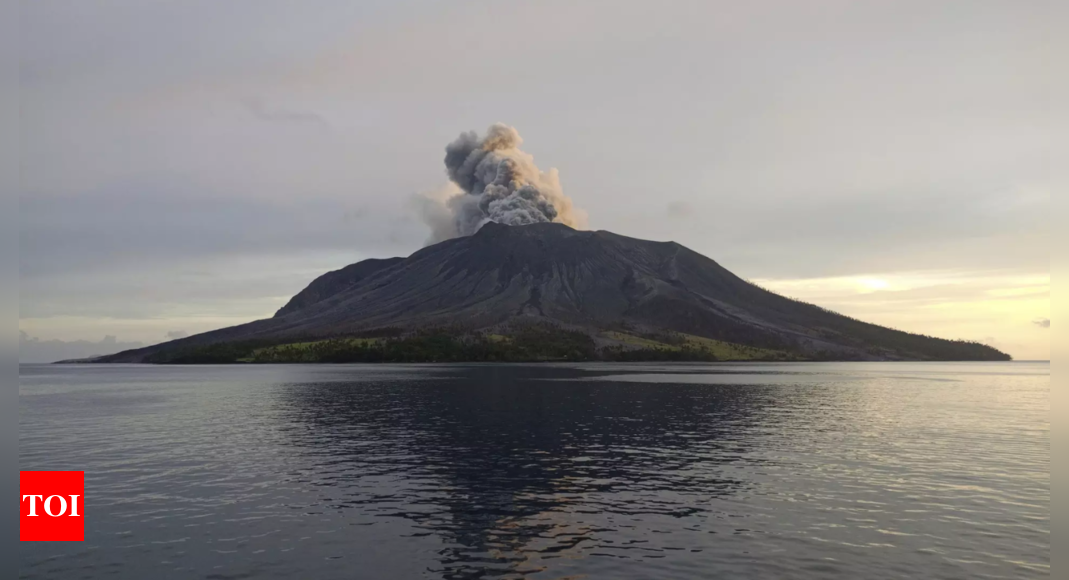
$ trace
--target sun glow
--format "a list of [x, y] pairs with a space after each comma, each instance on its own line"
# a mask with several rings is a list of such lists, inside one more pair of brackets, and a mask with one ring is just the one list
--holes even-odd
[[896, 272], [827, 278], [754, 280], [758, 285], [786, 296], [816, 304], [865, 321], [909, 331], [947, 338], [972, 340], [985, 343], [1009, 353], [1018, 359], [1047, 360], [1050, 356], [1050, 329], [1034, 322], [1050, 318], [1050, 273], [931, 271], [917, 272]]
[[858, 280], [858, 284], [863, 292], [873, 292], [882, 290], [886, 290], [890, 288], [890, 283], [884, 279], [876, 278], [862, 278]]

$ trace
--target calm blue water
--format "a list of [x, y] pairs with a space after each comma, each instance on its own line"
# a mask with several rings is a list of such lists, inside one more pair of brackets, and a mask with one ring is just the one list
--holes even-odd
[[20, 366], [19, 470], [85, 470], [85, 543], [20, 543], [20, 578], [431, 578], [454, 579], [497, 578], [1046, 578], [1050, 576], [1050, 368], [1048, 363], [818, 363], [794, 364], [491, 366], [238, 366], [228, 367]]

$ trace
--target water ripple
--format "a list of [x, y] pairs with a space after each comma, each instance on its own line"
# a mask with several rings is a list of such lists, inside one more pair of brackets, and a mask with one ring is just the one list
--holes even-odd
[[20, 470], [71, 469], [86, 470], [85, 544], [20, 544], [20, 578], [239, 578], [708, 578], [1046, 578], [1050, 576], [1050, 481], [1049, 364], [564, 365], [236, 367], [20, 367]]

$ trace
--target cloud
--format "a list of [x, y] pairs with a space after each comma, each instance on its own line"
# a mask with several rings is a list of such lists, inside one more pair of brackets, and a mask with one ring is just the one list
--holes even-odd
[[115, 336], [110, 335], [106, 336], [99, 342], [94, 342], [82, 340], [75, 341], [43, 340], [30, 336], [27, 332], [20, 330], [19, 351], [19, 363], [49, 363], [62, 360], [87, 358], [114, 353], [143, 346], [141, 342], [119, 342]]
[[264, 121], [273, 122], [307, 123], [327, 125], [326, 120], [315, 113], [268, 106], [260, 99], [256, 97], [248, 97], [241, 100], [242, 104], [257, 118]]
[[1045, 318], [1041, 318], [1033, 321], [1036, 326], [1043, 328], [1050, 328], [1050, 319]]
[[819, 305], [868, 322], [945, 338], [981, 340], [1021, 360], [1048, 360], [1050, 345], [1046, 331], [1039, 332], [1029, 323], [1035, 321], [1037, 312], [1046, 312], [1050, 300], [1049, 293], [1015, 292], [1014, 289], [1049, 288], [1050, 273], [1032, 274], [1002, 271], [952, 269], [943, 271], [871, 271], [853, 276], [801, 279], [754, 279], [755, 283], [778, 293]]
[[190, 336], [188, 332], [184, 330], [173, 330], [166, 333], [166, 337], [170, 340], [176, 340]]
[[412, 195], [410, 199], [410, 204], [420, 219], [431, 231], [424, 245], [429, 245], [457, 236], [457, 225], [455, 216], [449, 205], [451, 201], [460, 198], [464, 192], [455, 184], [451, 182], [437, 189]]
[[684, 201], [678, 200], [668, 203], [666, 210], [669, 217], [674, 218], [684, 218], [692, 216], [695, 210], [691, 203]]
[[[336, 201], [299, 198], [278, 202], [230, 197], [214, 188], [187, 183], [161, 186], [150, 178], [64, 195], [20, 195], [19, 200], [20, 273], [22, 281], [53, 275], [90, 274], [129, 265], [140, 271], [162, 267], [173, 271], [185, 262], [238, 255], [278, 256], [284, 254], [339, 251], [398, 252], [416, 248], [423, 229], [402, 207], [390, 215], [389, 208], [362, 202], [363, 213], [353, 213], [352, 205]], [[387, 244], [390, 234], [405, 236], [405, 243]]]
[[[366, 258], [408, 255], [421, 244], [427, 232], [406, 207], [395, 212], [370, 200], [352, 204], [304, 198], [276, 202], [228, 196], [216, 189], [179, 180], [162, 188], [149, 179], [67, 195], [20, 195], [18, 209], [19, 290], [23, 300], [17, 302], [22, 328], [45, 337], [66, 340], [101, 337], [109, 333], [150, 344], [163, 339], [168, 330], [186, 330], [193, 333], [215, 328], [210, 320], [228, 324], [269, 316], [318, 275]], [[56, 324], [64, 317], [101, 318], [100, 327], [66, 331]], [[116, 326], [118, 321], [156, 319], [154, 325], [134, 328]]]

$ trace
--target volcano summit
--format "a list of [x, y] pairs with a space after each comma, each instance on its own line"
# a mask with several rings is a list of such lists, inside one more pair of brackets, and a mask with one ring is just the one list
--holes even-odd
[[322, 275], [289, 301], [274, 317], [102, 358], [100, 362], [229, 362], [479, 360], [738, 360], [742, 359], [805, 360], [1009, 360], [1008, 355], [983, 344], [934, 338], [877, 326], [772, 293], [739, 278], [710, 259], [676, 243], [639, 240], [604, 231], [579, 231], [560, 223], [546, 222], [510, 226], [488, 221], [474, 235], [452, 239], [422, 249], [406, 258], [368, 260]]

